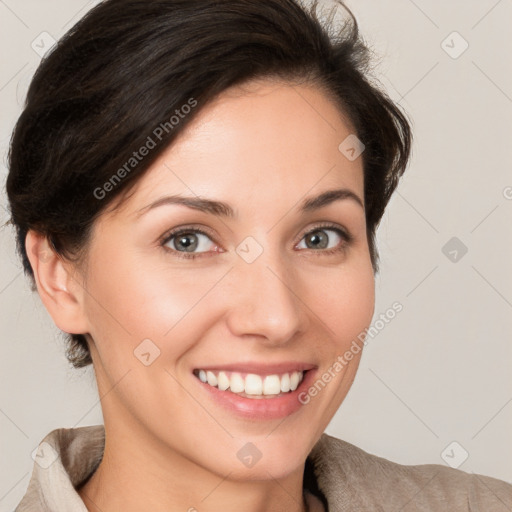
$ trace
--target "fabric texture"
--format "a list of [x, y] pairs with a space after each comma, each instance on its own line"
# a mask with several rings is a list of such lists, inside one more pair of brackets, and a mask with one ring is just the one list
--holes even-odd
[[[306, 486], [319, 495], [327, 505], [329, 512], [390, 512], [437, 511], [460, 512], [512, 512], [512, 484], [486, 476], [471, 474], [442, 465], [433, 464], [409, 466], [396, 463], [369, 453], [351, 444], [324, 433], [308, 456], [304, 479]], [[25, 495], [14, 512], [88, 512], [76, 490], [93, 474], [102, 459], [105, 443], [105, 432], [103, 424], [76, 428], [62, 428], [51, 431], [39, 444], [30, 481]]]

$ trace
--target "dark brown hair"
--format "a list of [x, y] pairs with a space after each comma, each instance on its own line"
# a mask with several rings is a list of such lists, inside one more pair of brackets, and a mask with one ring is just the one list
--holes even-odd
[[[316, 1], [308, 8], [294, 0], [107, 0], [94, 7], [63, 37], [42, 61], [31, 82], [23, 111], [13, 132], [9, 154], [7, 189], [11, 212], [11, 223], [16, 227], [17, 248], [34, 291], [34, 275], [25, 250], [25, 239], [29, 228], [43, 234], [57, 253], [77, 262], [85, 252], [94, 220], [109, 206], [115, 205], [206, 104], [227, 88], [255, 78], [273, 78], [316, 85], [326, 92], [350, 122], [365, 147], [363, 154], [365, 205], [368, 241], [374, 273], [378, 273], [378, 254], [375, 241], [376, 228], [408, 162], [412, 135], [407, 119], [397, 106], [370, 79], [370, 51], [360, 37], [356, 20], [350, 11], [340, 2], [349, 17], [340, 29], [319, 20]], [[76, 368], [92, 363], [85, 336], [70, 333], [67, 357]], [[142, 159], [133, 155], [144, 146], [150, 149]]]

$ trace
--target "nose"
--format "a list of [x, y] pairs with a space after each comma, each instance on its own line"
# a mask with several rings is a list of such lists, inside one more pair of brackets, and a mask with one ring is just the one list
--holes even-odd
[[230, 273], [229, 291], [231, 300], [227, 317], [228, 327], [234, 336], [247, 338], [256, 337], [263, 343], [269, 345], [282, 345], [294, 339], [307, 330], [308, 325], [307, 302], [307, 297], [300, 297], [305, 293], [300, 288], [300, 281], [295, 273], [277, 253], [274, 257], [266, 251], [250, 264], [243, 260], [238, 261]]

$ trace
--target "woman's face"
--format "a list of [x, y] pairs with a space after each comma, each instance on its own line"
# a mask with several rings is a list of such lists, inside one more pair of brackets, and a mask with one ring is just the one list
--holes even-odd
[[[364, 184], [361, 158], [347, 158], [338, 147], [352, 132], [333, 103], [317, 88], [264, 81], [227, 91], [208, 106], [149, 169], [120, 208], [97, 219], [89, 248], [82, 310], [93, 340], [91, 348], [108, 437], [135, 443], [156, 461], [170, 458], [214, 473], [242, 479], [282, 477], [299, 468], [344, 399], [355, 376], [361, 352], [354, 350], [351, 361], [341, 357], [370, 323], [374, 312], [374, 278], [367, 241], [364, 208]], [[176, 203], [171, 197], [226, 203], [233, 215], [218, 206], [199, 209]], [[330, 190], [349, 190], [344, 197], [303, 206]], [[287, 391], [297, 380], [303, 379], [295, 391]], [[178, 229], [181, 233], [171, 236], [169, 231]]]

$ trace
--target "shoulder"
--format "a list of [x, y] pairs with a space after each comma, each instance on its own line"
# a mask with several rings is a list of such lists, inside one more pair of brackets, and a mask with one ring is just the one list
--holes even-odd
[[76, 428], [60, 428], [52, 431], [44, 437], [40, 444], [40, 449], [48, 446], [55, 451], [55, 455], [59, 457], [62, 465], [65, 469], [72, 483], [76, 485], [86, 478], [96, 467], [103, 455], [105, 440], [105, 430], [103, 425], [93, 425], [89, 426]]
[[52, 512], [76, 510], [83, 510], [83, 503], [76, 492], [75, 488], [88, 478], [96, 468], [103, 455], [105, 440], [105, 430], [103, 424], [83, 427], [73, 428], [61, 428], [53, 430], [41, 440], [34, 455], [34, 461], [32, 473], [26, 492], [16, 509], [16, 512], [29, 512], [36, 510], [43, 512]]
[[433, 511], [441, 510], [460, 511], [501, 511], [512, 510], [512, 484], [486, 476], [468, 473], [439, 464], [403, 465], [369, 453], [347, 442], [328, 435], [324, 433], [311, 452], [310, 457], [313, 463], [319, 486], [329, 502], [330, 510], [334, 511], [357, 506], [365, 510], [382, 510], [381, 506], [406, 512], [416, 510]]

